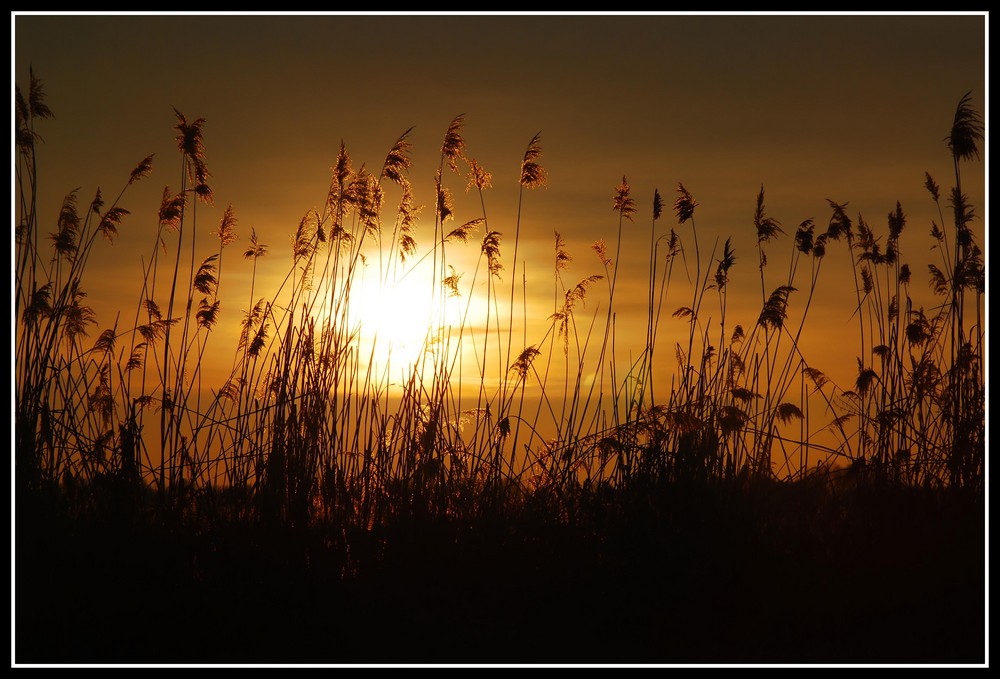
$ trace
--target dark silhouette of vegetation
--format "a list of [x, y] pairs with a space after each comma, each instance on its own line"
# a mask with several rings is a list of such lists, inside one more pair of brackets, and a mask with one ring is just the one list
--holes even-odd
[[[940, 306], [914, 308], [900, 238], [908, 220], [900, 204], [888, 216], [884, 235], [831, 199], [826, 230], [810, 217], [797, 226], [787, 273], [770, 268], [767, 249], [789, 229], [767, 214], [763, 185], [752, 209], [762, 306], [752, 326], [730, 323], [727, 290], [741, 260], [731, 244], [699, 242], [696, 198], [681, 183], [673, 207], [677, 227], [663, 229], [664, 197], [653, 191], [645, 337], [623, 375], [616, 338], [616, 294], [625, 223], [641, 219], [626, 177], [612, 193], [618, 233], [613, 252], [602, 240], [593, 245], [600, 267], [577, 281], [564, 281], [571, 255], [555, 233], [553, 308], [544, 337], [529, 338], [526, 310], [517, 316], [520, 230], [526, 190], [546, 185], [540, 133], [532, 137], [521, 161], [516, 225], [511, 243], [490, 226], [485, 197], [493, 176], [468, 154], [462, 115], [448, 125], [435, 182], [433, 238], [420, 254], [408, 130], [392, 145], [377, 175], [355, 165], [342, 144], [321, 209], [307, 211], [293, 235], [292, 265], [277, 290], [263, 291], [256, 278], [258, 260], [274, 254], [252, 229], [242, 258], [253, 274], [229, 374], [221, 384], [206, 384], [204, 355], [215, 332], [234, 317], [219, 288], [239, 226], [234, 208], [208, 227], [197, 206], [213, 204], [204, 121], [176, 112], [176, 142], [183, 166], [175, 190], [165, 186], [133, 311], [99, 333], [85, 290], [88, 258], [100, 239], [113, 241], [129, 214], [120, 204], [129, 187], [151, 175], [153, 156], [140, 161], [111, 202], [98, 191], [82, 210], [77, 190], [65, 196], [52, 233], [38, 203], [38, 125], [52, 117], [33, 72], [27, 96], [16, 90], [14, 463], [17, 662], [653, 662], [983, 662], [985, 620], [985, 263], [973, 231], [974, 211], [962, 189], [961, 163], [977, 158], [984, 128], [968, 94], [961, 99], [947, 143], [955, 164], [947, 221], [940, 187], [928, 173], [925, 185], [940, 214], [930, 230], [941, 259], [928, 272]], [[352, 296], [367, 265], [387, 289], [429, 258], [432, 266], [426, 341], [401, 386], [371, 367], [374, 353], [352, 311]], [[807, 361], [799, 343], [826, 257], [850, 258], [860, 345], [856, 382], [844, 390]], [[667, 361], [656, 340], [669, 322], [684, 329], [669, 390], [654, 389], [654, 373]], [[458, 226], [446, 169], [479, 193], [481, 211]], [[472, 273], [455, 270], [455, 249], [473, 247], [480, 232], [478, 262]], [[676, 264], [693, 273], [691, 288], [677, 293]], [[472, 372], [479, 380], [472, 400], [459, 386]], [[197, 232], [216, 235], [212, 251], [200, 251]], [[533, 413], [524, 398], [529, 384], [542, 394]], [[445, 323], [444, 309], [458, 303], [461, 321]], [[400, 200], [390, 222], [385, 205], [390, 192]], [[481, 334], [469, 318], [480, 311], [486, 320]], [[485, 278], [485, 300], [470, 293]], [[676, 294], [681, 307], [661, 313]]]

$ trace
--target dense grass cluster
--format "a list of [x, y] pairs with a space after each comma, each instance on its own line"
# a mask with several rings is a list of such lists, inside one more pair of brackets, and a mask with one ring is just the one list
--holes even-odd
[[[612, 193], [618, 239], [593, 245], [602, 268], [577, 281], [563, 280], [570, 257], [562, 235], [554, 234], [552, 311], [545, 335], [529, 343], [525, 313], [519, 314], [521, 194], [546, 183], [540, 135], [532, 137], [521, 159], [516, 229], [503, 237], [491, 227], [485, 199], [493, 178], [467, 150], [462, 115], [450, 122], [439, 153], [430, 246], [418, 252], [418, 206], [409, 179], [409, 131], [394, 142], [377, 172], [356, 168], [342, 145], [321, 210], [307, 211], [293, 237], [292, 263], [277, 291], [251, 284], [227, 380], [208, 385], [203, 378], [205, 351], [237, 303], [221, 296], [223, 264], [230, 261], [238, 223], [231, 207], [208, 228], [198, 208], [213, 201], [202, 121], [177, 112], [176, 141], [184, 165], [175, 189], [165, 188], [133, 305], [99, 333], [85, 294], [88, 259], [102, 239], [113, 241], [129, 212], [119, 205], [129, 188], [151, 174], [152, 155], [139, 162], [112, 200], [99, 191], [85, 205], [75, 190], [64, 198], [53, 232], [37, 201], [38, 126], [51, 115], [34, 74], [26, 96], [16, 91], [16, 154], [14, 471], [19, 512], [59, 505], [68, 517], [111, 516], [129, 526], [182, 525], [276, 530], [275, 525], [319, 532], [318, 543], [336, 546], [338, 575], [356, 575], [359, 564], [375, 570], [405, 538], [384, 542], [399, 521], [423, 517], [452, 527], [440, 549], [477, 541], [463, 526], [497, 531], [497, 544], [549, 559], [551, 552], [513, 539], [519, 526], [580, 527], [574, 548], [612, 554], [616, 517], [645, 528], [656, 550], [664, 539], [653, 518], [674, 520], [719, 501], [712, 488], [742, 489], [750, 515], [781, 522], [764, 507], [806, 487], [819, 498], [850, 485], [880, 492], [957, 493], [981, 499], [985, 482], [984, 261], [971, 227], [975, 215], [962, 188], [962, 163], [977, 156], [983, 125], [968, 96], [960, 100], [947, 144], [954, 160], [954, 187], [945, 193], [929, 174], [925, 185], [941, 216], [930, 228], [942, 260], [928, 271], [939, 305], [914, 308], [909, 292], [914, 277], [898, 245], [908, 219], [898, 203], [882, 233], [832, 200], [826, 227], [807, 219], [794, 229], [795, 250], [786, 272], [772, 273], [767, 247], [786, 233], [768, 214], [763, 186], [754, 205], [761, 310], [752, 328], [727, 323], [727, 297], [736, 259], [730, 241], [707, 248], [696, 227], [698, 201], [679, 184], [667, 229], [668, 202], [657, 190], [650, 210], [641, 217], [626, 177]], [[425, 346], [401, 388], [373, 365], [351, 307], [361, 270], [391, 285], [419, 260], [432, 266], [431, 312]], [[808, 363], [798, 344], [826, 257], [847, 257], [851, 263], [860, 346], [856, 381], [845, 390]], [[623, 372], [615, 337], [623, 223], [645, 219], [649, 226], [648, 313], [644, 343]], [[451, 178], [480, 197], [481, 212], [459, 221], [448, 184]], [[454, 252], [478, 245], [478, 263], [463, 285]], [[667, 322], [682, 324], [686, 338], [667, 352], [656, 342]], [[252, 231], [240, 255], [252, 267], [270, 252]], [[694, 286], [682, 287], [673, 271], [680, 257], [694, 268]], [[457, 300], [463, 310], [460, 324], [442, 325], [443, 309]], [[212, 251], [201, 251], [197, 234], [210, 228], [217, 237]], [[724, 502], [719, 526], [747, 515]], [[479, 312], [486, 320], [485, 333], [475, 333], [467, 319]], [[540, 389], [538, 407], [525, 406], [526, 386]], [[486, 299], [464, 293], [486, 279]], [[803, 304], [799, 322], [788, 322], [792, 303]], [[473, 395], [457, 386], [479, 378]]]
[[[831, 455], [885, 479], [918, 486], [982, 488], [984, 451], [983, 258], [970, 226], [974, 216], [961, 187], [961, 162], [976, 155], [982, 127], [966, 96], [958, 107], [949, 143], [956, 167], [947, 228], [939, 185], [928, 175], [926, 187], [942, 214], [931, 230], [942, 259], [929, 270], [940, 306], [915, 309], [909, 295], [912, 274], [897, 246], [907, 218], [897, 203], [884, 241], [860, 216], [852, 221], [844, 204], [830, 202], [831, 218], [823, 230], [807, 219], [795, 231], [796, 252], [780, 284], [767, 283], [767, 245], [784, 231], [767, 213], [762, 186], [754, 210], [762, 307], [754, 327], [726, 326], [726, 298], [735, 257], [729, 241], [705, 259], [695, 223], [698, 202], [681, 184], [673, 208], [679, 228], [690, 228], [690, 237], [657, 228], [665, 207], [657, 190], [650, 217], [649, 314], [645, 344], [627, 374], [615, 374], [615, 303], [622, 223], [638, 217], [626, 178], [613, 194], [619, 229], [614, 257], [602, 240], [594, 245], [604, 271], [568, 284], [560, 276], [570, 256], [559, 233], [554, 244], [555, 301], [548, 334], [533, 345], [514, 346], [525, 319], [515, 319], [519, 215], [508, 265], [486, 210], [457, 227], [445, 174], [465, 162], [469, 187], [484, 195], [492, 176], [467, 154], [461, 115], [450, 124], [441, 148], [433, 216], [433, 300], [461, 296], [449, 253], [482, 232], [478, 276], [487, 277], [486, 336], [472, 337], [465, 325], [432, 327], [400, 399], [390, 405], [388, 376], [371, 373], [350, 309], [352, 288], [363, 261], [378, 261], [377, 277], [393, 282], [416, 255], [415, 228], [418, 210], [406, 173], [410, 165], [408, 131], [391, 147], [378, 173], [355, 169], [342, 146], [322, 212], [308, 211], [294, 235], [293, 261], [283, 286], [269, 295], [251, 286], [230, 376], [222, 385], [203, 385], [201, 360], [219, 318], [222, 267], [238, 226], [231, 206], [216, 227], [216, 251], [196, 253], [197, 203], [212, 203], [201, 119], [191, 121], [177, 111], [176, 141], [185, 166], [177, 192], [165, 187], [155, 234], [133, 310], [90, 342], [96, 317], [85, 301], [88, 256], [101, 239], [113, 240], [128, 211], [118, 205], [128, 188], [151, 172], [152, 156], [142, 160], [110, 203], [99, 191], [82, 211], [75, 190], [64, 199], [54, 232], [46, 234], [36, 207], [36, 125], [50, 115], [36, 78], [26, 99], [18, 92], [16, 279], [16, 465], [19, 489], [53, 486], [95, 488], [111, 480], [125, 488], [151, 488], [160, 507], [182, 508], [203, 493], [224, 488], [246, 493], [246, 511], [304, 521], [323, 516], [367, 526], [403, 506], [425, 504], [433, 513], [476, 513], [482, 503], [518, 503], [533, 492], [566, 499], [580, 486], [625, 486], [639, 479], [799, 477]], [[807, 313], [795, 328], [786, 323], [792, 292], [808, 309], [824, 260], [842, 248], [853, 266], [860, 345], [856, 382], [849, 391], [834, 387], [797, 349]], [[665, 396], [653, 388], [655, 349], [676, 258], [693, 257], [696, 284], [673, 314], [689, 326], [687, 342], [676, 346], [677, 371]], [[820, 395], [834, 418], [822, 424], [839, 436], [839, 446], [810, 446], [809, 395]], [[474, 403], [461, 403], [452, 385], [472, 342], [482, 383]], [[521, 192], [546, 182], [538, 134], [523, 154]], [[600, 318], [580, 318], [583, 302], [606, 282], [607, 298]], [[524, 386], [536, 380], [544, 396], [537, 413], [524, 412]], [[387, 184], [402, 190], [390, 227], [383, 221]], [[253, 232], [242, 255], [254, 264], [269, 252]], [[700, 321], [713, 296], [718, 298], [718, 331]], [[546, 441], [535, 435], [544, 416], [552, 419], [557, 435]], [[584, 362], [595, 356], [601, 379], [584, 383]], [[564, 383], [554, 385], [546, 376], [562, 355]], [[792, 441], [777, 425], [799, 422], [801, 436]], [[487, 365], [503, 378], [495, 389], [487, 386]]]

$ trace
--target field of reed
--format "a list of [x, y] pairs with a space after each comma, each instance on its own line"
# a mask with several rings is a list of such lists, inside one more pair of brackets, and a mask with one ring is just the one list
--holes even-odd
[[[121, 203], [135, 184], [152, 181], [154, 156], [143, 158], [112, 193], [67, 193], [56, 215], [39, 202], [40, 131], [52, 116], [34, 73], [26, 92], [16, 91], [13, 323], [14, 658], [17, 662], [481, 663], [982, 663], [985, 657], [986, 413], [985, 262], [962, 181], [962, 163], [978, 158], [985, 129], [970, 94], [960, 100], [943, 147], [954, 161], [948, 189], [927, 173], [925, 187], [939, 219], [914, 227], [898, 202], [882, 229], [830, 199], [829, 216], [790, 227], [770, 216], [763, 185], [748, 209], [757, 240], [751, 255], [698, 233], [698, 200], [683, 184], [640, 207], [625, 176], [609, 193], [613, 229], [587, 253], [593, 272], [571, 278], [568, 262], [585, 259], [554, 232], [548, 273], [552, 302], [543, 323], [527, 309], [521, 222], [531, 191], [547, 184], [540, 133], [522, 151], [514, 228], [497, 231], [486, 205], [493, 178], [466, 145], [464, 116], [452, 119], [441, 142], [433, 196], [413, 195], [409, 130], [374, 164], [358, 165], [342, 144], [321, 209], [308, 209], [294, 233], [287, 273], [275, 288], [255, 276], [261, 261], [285, 255], [242, 226], [232, 205], [210, 224], [200, 213], [215, 202], [204, 121], [174, 110], [181, 171], [163, 191], [139, 280], [111, 324], [101, 327], [87, 296], [91, 256], [134, 218]], [[830, 257], [848, 261], [858, 356], [853, 383], [840, 385], [812, 365], [799, 344], [815, 293], [825, 282], [822, 266]], [[642, 331], [620, 332], [622, 234], [625, 227], [648, 234], [649, 259], [644, 282]], [[406, 289], [426, 320], [405, 358], [373, 308], [372, 288], [390, 297]], [[912, 272], [900, 247], [903, 231], [928, 231], [939, 262]], [[727, 319], [728, 293], [737, 279], [760, 292], [754, 323]], [[225, 292], [223, 265], [249, 269], [249, 290]], [[456, 215], [457, 191], [478, 199], [479, 211]], [[930, 285], [935, 304], [915, 304], [910, 288]], [[779, 241], [792, 242], [790, 262], [768, 261]]]

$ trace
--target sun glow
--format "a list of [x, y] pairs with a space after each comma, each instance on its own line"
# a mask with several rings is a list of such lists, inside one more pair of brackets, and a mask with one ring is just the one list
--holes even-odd
[[432, 273], [426, 268], [413, 269], [405, 276], [395, 281], [383, 281], [376, 275], [365, 275], [355, 280], [350, 291], [350, 305], [348, 315], [351, 328], [357, 330], [362, 362], [371, 362], [373, 369], [388, 370], [392, 380], [405, 379], [427, 350], [435, 346], [441, 336], [458, 327], [461, 317], [457, 298], [451, 298], [437, 286], [431, 284]]

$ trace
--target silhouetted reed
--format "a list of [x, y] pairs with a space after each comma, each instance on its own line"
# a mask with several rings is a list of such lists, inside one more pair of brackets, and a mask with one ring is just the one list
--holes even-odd
[[[734, 480], [801, 481], [830, 466], [851, 468], [867, 479], [907, 486], [983, 489], [985, 393], [983, 312], [985, 263], [970, 226], [975, 214], [961, 188], [961, 163], [977, 157], [983, 126], [967, 95], [960, 102], [948, 142], [956, 173], [948, 228], [938, 184], [927, 174], [925, 185], [939, 211], [930, 231], [941, 258], [928, 272], [941, 306], [914, 308], [909, 289], [915, 274], [903, 260], [901, 237], [908, 220], [900, 204], [888, 215], [885, 235], [831, 199], [828, 227], [820, 234], [813, 218], [803, 219], [791, 240], [788, 272], [773, 270], [767, 250], [783, 243], [783, 225], [767, 213], [762, 185], [747, 223], [755, 229], [761, 310], [752, 323], [733, 324], [727, 300], [741, 261], [730, 237], [703, 252], [693, 194], [681, 183], [672, 208], [680, 231], [661, 227], [665, 202], [657, 188], [651, 201], [644, 340], [626, 365], [619, 360], [618, 290], [623, 244], [646, 240], [624, 229], [640, 209], [625, 176], [612, 193], [617, 230], [613, 257], [602, 239], [593, 245], [598, 265], [572, 283], [565, 280], [574, 258], [561, 234], [555, 233], [553, 309], [542, 336], [532, 338], [526, 310], [517, 318], [514, 309], [531, 284], [519, 256], [524, 190], [546, 185], [538, 133], [521, 158], [516, 227], [508, 236], [490, 227], [485, 197], [494, 177], [468, 154], [462, 115], [448, 125], [435, 178], [432, 241], [421, 244], [418, 204], [409, 177], [412, 127], [392, 144], [377, 174], [355, 168], [341, 143], [322, 209], [306, 211], [292, 237], [291, 267], [275, 291], [260, 291], [258, 261], [275, 255], [251, 227], [242, 254], [251, 278], [241, 319], [220, 294], [226, 251], [242, 228], [231, 205], [214, 228], [215, 244], [208, 252], [196, 234], [206, 230], [197, 203], [213, 204], [203, 121], [176, 113], [176, 146], [183, 162], [177, 190], [165, 187], [132, 318], [117, 317], [88, 348], [84, 340], [97, 328], [85, 291], [88, 256], [99, 239], [114, 240], [130, 213], [118, 204], [129, 187], [152, 173], [152, 155], [139, 162], [110, 206], [99, 190], [82, 211], [77, 190], [65, 195], [46, 248], [37, 201], [38, 123], [53, 116], [33, 73], [28, 97], [16, 92], [15, 468], [18, 491], [115, 483], [130, 500], [124, 511], [192, 512], [226, 488], [244, 500], [226, 511], [241, 520], [370, 527], [409, 513], [465, 518], [514, 513], [541, 500], [565, 520], [576, 520], [582, 491]], [[369, 266], [384, 289], [401, 283], [429, 258], [432, 272], [425, 341], [401, 380], [375, 357], [385, 339], [368, 336], [351, 299]], [[852, 266], [860, 347], [855, 383], [838, 386], [809, 362], [800, 342], [825, 257], [847, 255]], [[236, 327], [230, 373], [218, 384], [205, 383], [204, 363], [208, 344], [220, 327]], [[460, 176], [459, 162], [466, 164], [465, 190], [478, 192], [480, 213], [458, 216], [445, 168]], [[657, 337], [674, 331], [673, 375], [667, 384]], [[472, 273], [458, 270], [449, 252], [479, 247]], [[689, 275], [689, 290], [673, 279], [678, 260]], [[537, 407], [525, 407], [528, 387], [539, 392]], [[458, 321], [444, 319], [450, 303], [461, 307]], [[385, 213], [390, 192], [396, 207], [390, 222]], [[462, 393], [473, 375], [476, 395]], [[483, 317], [482, 332], [469, 319]]]

